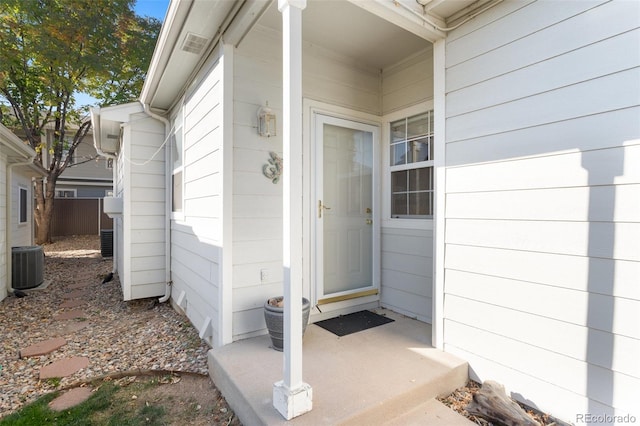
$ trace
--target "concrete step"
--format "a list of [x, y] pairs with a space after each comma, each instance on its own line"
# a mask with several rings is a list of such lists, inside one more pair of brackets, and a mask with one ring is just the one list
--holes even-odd
[[422, 406], [437, 396], [447, 394], [464, 385], [468, 379], [468, 364], [461, 359], [431, 347], [430, 326], [391, 312], [385, 312], [394, 322], [343, 337], [338, 337], [315, 325], [308, 325], [303, 341], [303, 380], [313, 388], [313, 410], [287, 422], [272, 406], [273, 383], [282, 379], [283, 353], [271, 349], [268, 335], [243, 340], [209, 351], [209, 373], [243, 424], [252, 425], [376, 425], [395, 421], [413, 413], [419, 418], [425, 415], [430, 416], [433, 411], [431, 406]]
[[[462, 362], [440, 371], [436, 374], [427, 375], [415, 379], [416, 386], [411, 387], [380, 400], [376, 405], [368, 407], [341, 423], [346, 426], [353, 426], [369, 424], [400, 425], [420, 424], [439, 425], [449, 425], [449, 423], [426, 423], [418, 420], [422, 417], [436, 419], [439, 412], [450, 412], [452, 418], [456, 418], [457, 413], [437, 401], [435, 398], [442, 395], [447, 395], [465, 384], [468, 379], [468, 366], [466, 362]], [[447, 358], [446, 354], [440, 353], [434, 353], [429, 356], [443, 359]], [[416, 422], [411, 424], [409, 420]], [[467, 420], [460, 416], [462, 420]]]
[[437, 425], [446, 426], [471, 426], [475, 424], [463, 416], [454, 411], [435, 399], [432, 399], [421, 404], [409, 411], [400, 414], [396, 417], [392, 419], [384, 421], [379, 425], [384, 426], [421, 426], [428, 425], [433, 426]]

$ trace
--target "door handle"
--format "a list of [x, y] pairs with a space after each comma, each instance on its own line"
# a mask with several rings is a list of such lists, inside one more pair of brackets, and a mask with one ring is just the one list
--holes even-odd
[[321, 200], [319, 200], [318, 203], [318, 217], [321, 218], [322, 218], [322, 214], [323, 210], [330, 210], [331, 208], [324, 205], [323, 205]]

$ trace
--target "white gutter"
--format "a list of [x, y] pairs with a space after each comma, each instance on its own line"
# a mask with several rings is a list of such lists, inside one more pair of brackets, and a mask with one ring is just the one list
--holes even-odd
[[[165, 303], [170, 299], [172, 282], [171, 277], [171, 223], [172, 201], [172, 172], [169, 166], [171, 161], [171, 151], [167, 144], [165, 147], [165, 295], [158, 299], [158, 303]], [[165, 141], [170, 135], [171, 126], [168, 119], [152, 112], [149, 105], [140, 101], [145, 113], [151, 117], [164, 123], [165, 127]]]
[[478, 11], [473, 13], [462, 21], [455, 25], [451, 27], [443, 27], [438, 24], [427, 17], [417, 12], [410, 7], [397, 0], [391, 0], [393, 4], [401, 7], [410, 12], [435, 29], [446, 33], [452, 31], [456, 29], [477, 16], [495, 6], [504, 0], [497, 0], [486, 7]]

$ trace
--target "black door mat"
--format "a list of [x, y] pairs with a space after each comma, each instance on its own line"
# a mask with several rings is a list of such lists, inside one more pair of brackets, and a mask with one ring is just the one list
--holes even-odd
[[394, 321], [394, 320], [367, 310], [357, 312], [317, 322], [315, 324], [339, 336], [343, 336], [379, 326]]

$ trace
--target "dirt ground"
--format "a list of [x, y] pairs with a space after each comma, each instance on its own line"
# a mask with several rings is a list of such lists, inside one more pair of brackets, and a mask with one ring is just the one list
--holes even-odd
[[239, 421], [209, 377], [198, 375], [183, 375], [181, 376], [142, 377], [127, 377], [115, 381], [120, 388], [110, 409], [100, 413], [96, 416], [99, 423], [101, 418], [108, 424], [108, 419], [113, 415], [113, 411], [122, 412], [139, 413], [150, 407], [161, 407], [163, 412], [159, 419], [148, 418], [148, 424], [167, 425], [179, 425], [208, 426], [212, 425], [241, 426]]
[[[51, 282], [45, 290], [31, 292], [24, 298], [8, 297], [1, 305], [0, 313], [13, 318], [13, 327], [18, 329], [13, 346], [6, 351], [7, 359], [0, 363], [0, 384], [4, 383], [1, 400], [7, 399], [8, 387], [16, 388], [14, 394], [25, 405], [44, 393], [81, 386], [89, 386], [94, 390], [109, 382], [117, 385], [116, 402], [107, 410], [94, 413], [100, 420], [94, 424], [111, 424], [110, 415], [116, 415], [123, 410], [137, 413], [156, 410], [157, 418], [150, 418], [147, 424], [164, 425], [216, 425], [235, 426], [242, 425], [206, 372], [206, 353], [208, 346], [201, 341], [187, 319], [174, 311], [170, 306], [157, 304], [155, 300], [124, 302], [117, 277], [111, 283], [99, 284], [101, 279], [112, 267], [111, 258], [101, 258], [99, 236], [75, 236], [55, 239], [54, 243], [45, 245], [45, 279]], [[25, 337], [37, 341], [42, 340], [56, 323], [49, 319], [59, 303], [58, 292], [63, 292], [72, 277], [89, 272], [97, 284], [91, 284], [89, 302], [84, 308], [93, 324], [74, 334], [66, 336], [68, 344], [51, 354], [29, 359], [19, 359], [17, 348], [33, 343]], [[33, 382], [38, 372], [32, 372], [34, 366], [51, 362], [55, 357], [68, 356], [61, 352], [72, 350], [76, 346], [91, 358], [91, 367], [62, 380]], [[19, 316], [33, 311], [48, 319], [37, 322]], [[146, 327], [152, 327], [153, 334], [137, 336], [131, 330], [142, 330]], [[151, 374], [141, 374], [122, 377], [123, 371], [145, 371]], [[7, 403], [3, 416], [21, 407]], [[133, 321], [140, 326], [119, 328], [121, 324]], [[44, 331], [33, 329], [37, 323], [43, 323]], [[94, 347], [103, 345], [108, 350], [104, 351]], [[27, 341], [18, 342], [20, 335]], [[46, 309], [51, 304], [51, 313]], [[158, 341], [153, 340], [155, 335], [159, 337]]]

